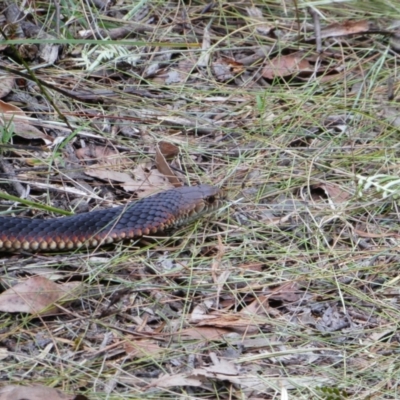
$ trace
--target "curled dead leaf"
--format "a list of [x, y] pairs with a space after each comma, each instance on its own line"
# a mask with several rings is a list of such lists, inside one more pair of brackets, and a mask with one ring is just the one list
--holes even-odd
[[[64, 302], [71, 301], [76, 298], [77, 294], [75, 290], [80, 286], [80, 282], [73, 282], [62, 284], [55, 283], [44, 277], [38, 276], [34, 276], [8, 289], [0, 294], [0, 311], [7, 312], [17, 312], [33, 314], [48, 315], [53, 314], [57, 312], [57, 307], [55, 303], [62, 300]], [[68, 295], [69, 299], [65, 299]]]
[[15, 81], [15, 77], [11, 75], [0, 74], [0, 98], [2, 98], [9, 94], [11, 90], [14, 86]]
[[158, 171], [164, 175], [174, 187], [178, 187], [182, 186], [182, 184], [176, 176], [172, 169], [171, 169], [162, 152], [159, 147], [156, 147], [156, 163]]
[[23, 138], [28, 139], [36, 139], [40, 138], [49, 144], [53, 142], [53, 138], [51, 136], [47, 135], [32, 125], [30, 123], [26, 115], [23, 110], [18, 107], [0, 100], [0, 127], [4, 127], [8, 129], [11, 133]]
[[4, 387], [0, 388], [0, 400], [79, 400], [88, 400], [87, 396], [79, 395], [78, 396], [72, 395], [68, 395], [59, 390], [52, 388], [40, 385], [28, 386], [23, 386], [9, 385]]
[[186, 374], [181, 374], [169, 375], [167, 374], [157, 379], [155, 379], [150, 383], [149, 387], [167, 388], [177, 386], [194, 386], [194, 387], [202, 385], [202, 379], [198, 377], [191, 377]]
[[166, 159], [170, 159], [177, 156], [179, 153], [179, 147], [171, 143], [164, 141], [160, 141], [158, 144], [158, 148], [161, 153]]
[[328, 197], [330, 199], [335, 203], [342, 203], [347, 201], [351, 197], [350, 193], [342, 189], [338, 184], [330, 182], [326, 182], [326, 183], [317, 184], [312, 187], [313, 189], [317, 189], [318, 188], [323, 190]]
[[91, 161], [96, 161], [100, 164], [108, 164], [115, 165], [119, 164], [120, 160], [120, 153], [114, 149], [107, 146], [91, 145], [76, 150], [76, 156], [81, 160], [86, 162]]
[[368, 32], [372, 26], [371, 22], [366, 20], [357, 21], [353, 21], [349, 20], [351, 21], [346, 21], [342, 23], [334, 23], [326, 27], [321, 30], [321, 38], [332, 37], [344, 36], [349, 35]]
[[267, 65], [263, 68], [262, 73], [263, 77], [271, 80], [277, 77], [284, 77], [305, 71], [309, 72], [313, 70], [311, 64], [305, 59], [303, 54], [299, 53], [295, 53], [286, 55], [282, 56], [279, 56], [271, 60], [267, 61]]
[[110, 170], [96, 164], [85, 169], [85, 174], [104, 180], [112, 184], [114, 182], [122, 186], [125, 191], [136, 193], [138, 198], [146, 197], [158, 191], [170, 189], [173, 187], [169, 184], [165, 176], [156, 169], [151, 168], [149, 169], [146, 164], [140, 164], [131, 173], [121, 172]]
[[140, 358], [152, 356], [153, 357], [159, 354], [161, 354], [169, 350], [159, 346], [155, 341], [147, 339], [143, 339], [139, 340], [131, 337], [126, 339], [124, 343], [124, 348], [127, 354], [131, 357], [136, 358]]

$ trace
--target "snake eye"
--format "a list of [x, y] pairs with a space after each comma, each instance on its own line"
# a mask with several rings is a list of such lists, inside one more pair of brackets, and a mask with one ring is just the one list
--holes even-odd
[[215, 196], [209, 196], [207, 200], [208, 200], [208, 202], [212, 204], [213, 203], [214, 203], [216, 199]]

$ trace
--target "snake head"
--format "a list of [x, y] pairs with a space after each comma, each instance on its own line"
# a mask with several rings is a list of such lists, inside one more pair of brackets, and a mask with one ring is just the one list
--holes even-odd
[[218, 187], [205, 184], [189, 187], [183, 187], [176, 189], [181, 196], [181, 202], [180, 207], [181, 215], [177, 218], [182, 224], [196, 219], [205, 214], [207, 214], [216, 210], [222, 206], [225, 198], [225, 193], [220, 189]]

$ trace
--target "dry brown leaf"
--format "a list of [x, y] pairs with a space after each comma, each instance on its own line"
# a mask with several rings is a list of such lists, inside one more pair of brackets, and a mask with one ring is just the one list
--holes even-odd
[[16, 135], [22, 137], [26, 139], [36, 139], [40, 138], [46, 141], [46, 143], [53, 143], [53, 138], [47, 135], [36, 128], [30, 124], [25, 113], [18, 107], [0, 100], [0, 125], [8, 128], [12, 132]]
[[115, 165], [119, 165], [121, 160], [120, 153], [116, 150], [108, 146], [90, 145], [76, 150], [76, 156], [81, 160], [86, 162], [91, 161], [97, 161], [98, 165], [105, 164]]
[[153, 380], [149, 386], [163, 388], [175, 386], [202, 386], [207, 380], [229, 382], [244, 390], [254, 398], [254, 393], [265, 393], [274, 388], [280, 388], [293, 389], [297, 386], [313, 386], [325, 384], [331, 380], [317, 377], [297, 378], [288, 379], [284, 378], [269, 378], [266, 381], [265, 376], [259, 376], [252, 374], [238, 373], [237, 367], [231, 361], [219, 360], [212, 352], [210, 355], [214, 365], [209, 367], [196, 368], [189, 374], [164, 375], [163, 377]]
[[156, 192], [173, 188], [171, 184], [169, 184], [165, 176], [160, 173], [157, 169], [148, 168], [147, 164], [144, 163], [139, 165], [133, 170], [131, 174], [109, 170], [105, 170], [103, 166], [99, 167], [98, 165], [87, 167], [84, 174], [104, 180], [111, 183], [116, 181], [126, 192], [135, 192], [138, 198], [146, 197]]
[[224, 57], [224, 55], [221, 59], [223, 60], [226, 65], [229, 65], [230, 71], [235, 74], [237, 74], [242, 73], [245, 69], [243, 63], [239, 62], [234, 59], [228, 57]]
[[[325, 70], [326, 73], [322, 75], [317, 77], [319, 83], [326, 83], [331, 82], [344, 81], [346, 78], [347, 73], [343, 71], [339, 71], [338, 72], [339, 68], [334, 68], [326, 71]], [[303, 78], [305, 79], [299, 78], [305, 81], [309, 79], [307, 78]]]
[[164, 175], [174, 187], [178, 187], [182, 186], [182, 184], [176, 176], [173, 171], [170, 167], [164, 156], [158, 146], [156, 148], [156, 153], [155, 160], [158, 171]]
[[4, 117], [8, 116], [7, 120], [9, 120], [16, 117], [15, 116], [27, 117], [23, 110], [16, 106], [12, 104], [7, 103], [1, 100], [0, 101], [0, 115], [4, 114]]
[[2, 98], [9, 94], [11, 90], [14, 86], [15, 81], [15, 77], [11, 75], [7, 74], [8, 75], [0, 74], [0, 98]]
[[360, 33], [368, 32], [371, 28], [371, 22], [366, 20], [360, 21], [346, 21], [342, 23], [335, 23], [330, 25], [326, 27], [321, 30], [321, 38], [342, 36]]
[[257, 272], [261, 272], [263, 270], [264, 264], [261, 262], [255, 262], [253, 263], [240, 265], [236, 267], [245, 270]]
[[235, 384], [239, 385], [241, 383], [238, 374], [238, 370], [235, 364], [231, 361], [226, 360], [222, 359], [218, 359], [215, 353], [211, 352], [209, 355], [213, 365], [207, 367], [197, 368], [193, 370], [190, 376], [191, 377], [197, 378], [201, 377], [206, 378], [210, 378], [214, 380], [228, 381]]
[[269, 307], [268, 301], [268, 297], [266, 296], [261, 296], [263, 295], [259, 296], [253, 301], [248, 305], [240, 311], [240, 314], [247, 315], [265, 315]]
[[312, 187], [316, 189], [318, 188], [322, 189], [329, 198], [335, 203], [342, 203], [348, 200], [351, 196], [351, 194], [345, 191], [337, 184], [329, 182], [330, 183], [324, 183], [315, 185]]
[[275, 309], [271, 309], [269, 305], [269, 300], [283, 301], [288, 302], [294, 302], [299, 300], [304, 297], [304, 292], [300, 290], [296, 282], [288, 282], [270, 290], [265, 291], [263, 295], [258, 296], [249, 304], [241, 310], [239, 314], [251, 316], [259, 315], [260, 316], [273, 315], [279, 312]]
[[109, 181], [111, 181], [126, 184], [132, 184], [136, 183], [128, 173], [115, 171], [107, 169], [104, 169], [104, 166], [100, 166], [96, 164], [97, 165], [90, 166], [85, 169], [85, 174], [89, 176], [97, 178], [108, 182], [111, 184], [113, 183]]
[[289, 302], [294, 302], [300, 300], [304, 295], [304, 291], [301, 290], [297, 282], [293, 282], [289, 281], [272, 289], [267, 291], [264, 293], [267, 297], [269, 299], [284, 301]]
[[279, 56], [271, 60], [267, 61], [267, 65], [263, 68], [262, 73], [262, 77], [273, 80], [276, 77], [284, 77], [306, 71], [308, 72], [313, 71], [311, 64], [305, 59], [303, 53], [294, 53], [289, 55]]
[[199, 340], [203, 339], [208, 341], [212, 340], [216, 340], [220, 339], [231, 332], [230, 330], [221, 328], [207, 327], [191, 327], [180, 332], [180, 336], [184, 339], [192, 339]]
[[277, 28], [272, 24], [267, 22], [266, 18], [263, 17], [262, 11], [260, 8], [254, 7], [246, 7], [247, 14], [248, 14], [250, 18], [249, 19], [252, 25], [254, 25], [259, 33], [265, 35], [267, 35]]
[[175, 157], [179, 154], [179, 147], [171, 143], [163, 141], [158, 142], [158, 147], [161, 153], [165, 158], [165, 159], [169, 160]]
[[207, 67], [209, 63], [210, 57], [211, 54], [209, 50], [211, 46], [211, 38], [209, 29], [206, 27], [203, 32], [202, 51], [200, 52], [200, 56], [198, 60], [197, 65], [200, 67]]
[[67, 301], [66, 296], [70, 297], [68, 301], [72, 301], [77, 295], [75, 291], [80, 284], [79, 282], [72, 282], [64, 284], [57, 284], [43, 277], [35, 276], [28, 279], [23, 282], [19, 283], [0, 294], [0, 311], [7, 312], [18, 312], [34, 314], [47, 315], [54, 314], [57, 310], [56, 302], [60, 300]]
[[211, 67], [215, 77], [217, 81], [221, 82], [225, 82], [233, 79], [234, 77], [230, 63], [227, 62], [227, 59], [221, 58], [220, 58], [216, 61], [211, 63]]
[[[146, 197], [156, 191], [167, 190], [173, 188], [173, 187], [168, 181], [166, 177], [156, 169], [152, 168], [147, 163], [143, 163], [138, 165], [132, 172], [133, 176], [135, 177], [136, 183], [134, 191], [138, 193], [138, 197]], [[133, 191], [128, 186], [123, 188], [128, 191]]]
[[194, 70], [196, 70], [197, 65], [195, 64], [194, 60], [191, 60], [185, 59], [180, 61], [175, 65], [174, 66], [174, 71], [178, 73], [180, 78], [180, 82], [183, 82], [189, 79]]
[[[39, 49], [39, 54], [38, 52], [39, 59], [40, 59], [49, 64], [53, 64], [58, 59], [59, 55], [59, 51], [60, 45], [52, 44], [48, 44], [44, 43], [46, 44], [40, 44]], [[56, 39], [55, 37], [47, 34], [43, 35], [42, 39]]]
[[111, 170], [105, 170], [103, 166], [94, 165], [96, 166], [90, 166], [85, 169], [85, 174], [89, 176], [94, 177], [106, 181], [111, 184], [114, 182], [116, 182], [122, 186], [123, 186], [125, 190], [132, 192], [136, 191], [140, 185], [139, 183], [132, 178], [130, 174], [124, 172], [120, 172]]
[[128, 355], [134, 358], [140, 358], [152, 356], [153, 357], [158, 354], [165, 352], [167, 349], [159, 346], [155, 341], [148, 339], [139, 339], [131, 337], [125, 339], [124, 345], [124, 349]]
[[177, 386], [202, 386], [202, 380], [198, 378], [193, 377], [189, 377], [185, 374], [181, 374], [171, 375], [166, 374], [160, 378], [154, 380], [150, 383], [149, 387], [167, 388]]
[[267, 319], [256, 315], [236, 314], [217, 311], [209, 313], [205, 310], [204, 305], [198, 305], [193, 311], [190, 318], [190, 322], [199, 326], [212, 326], [218, 328], [229, 328], [238, 331], [243, 332], [245, 331], [249, 333], [259, 330], [259, 326], [267, 324]]
[[1, 360], [8, 357], [10, 355], [7, 348], [3, 347], [0, 347], [0, 360]]
[[[52, 137], [47, 135], [39, 130], [35, 127], [26, 122], [18, 121], [20, 120], [16, 119], [9, 122], [4, 123], [5, 126], [9, 126], [11, 122], [11, 131], [16, 135], [23, 138], [28, 139], [39, 139], [39, 138], [44, 140], [46, 144], [51, 144], [54, 140]], [[4, 125], [2, 123], [0, 117], [0, 125]]]
[[187, 75], [184, 75], [179, 71], [175, 69], [160, 69], [157, 73], [153, 78], [153, 83], [168, 85], [180, 83], [184, 81], [186, 76]]
[[238, 374], [238, 371], [236, 365], [231, 361], [230, 361], [223, 359], [219, 359], [215, 353], [211, 352], [210, 352], [209, 356], [214, 365], [207, 367], [204, 368], [206, 371], [215, 374], [229, 375], [234, 376]]
[[73, 400], [79, 398], [81, 400], [88, 400], [86, 396], [81, 395], [77, 396], [73, 395], [68, 395], [59, 390], [52, 388], [39, 385], [29, 386], [20, 386], [11, 385], [0, 388], [0, 400]]

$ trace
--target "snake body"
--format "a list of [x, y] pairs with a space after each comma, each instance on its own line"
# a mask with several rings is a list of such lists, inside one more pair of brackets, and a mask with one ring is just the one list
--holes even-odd
[[80, 214], [66, 218], [37, 219], [6, 217], [0, 217], [0, 251], [47, 251], [70, 250], [82, 247], [94, 247], [128, 239], [134, 239], [146, 235], [166, 233], [220, 207], [223, 199], [222, 192], [216, 187], [208, 185], [200, 185], [192, 187], [182, 187], [162, 192], [123, 206]]

